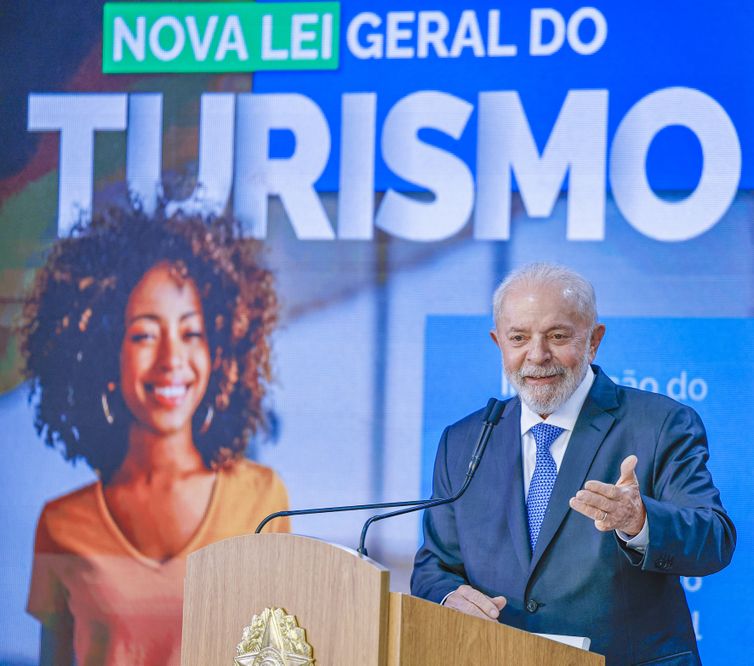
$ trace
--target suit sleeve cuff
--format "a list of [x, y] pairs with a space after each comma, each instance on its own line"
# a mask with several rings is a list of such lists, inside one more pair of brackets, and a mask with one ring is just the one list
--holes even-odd
[[639, 533], [632, 537], [619, 530], [615, 530], [616, 533], [619, 539], [624, 542], [625, 546], [640, 553], [644, 554], [649, 543], [649, 531], [648, 516], [645, 515], [645, 520]]

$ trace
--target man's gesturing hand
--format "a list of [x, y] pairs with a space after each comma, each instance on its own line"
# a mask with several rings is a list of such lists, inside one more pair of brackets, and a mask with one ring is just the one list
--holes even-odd
[[491, 598], [468, 585], [461, 585], [447, 597], [444, 603], [446, 607], [453, 608], [467, 614], [489, 620], [496, 620], [500, 612], [507, 602], [506, 597], [500, 596]]
[[608, 484], [593, 480], [587, 481], [584, 486], [569, 502], [571, 508], [595, 521], [595, 526], [599, 531], [619, 530], [632, 537], [640, 532], [645, 522], [646, 511], [642, 501], [635, 469], [638, 460], [635, 455], [630, 455], [621, 463], [620, 477], [616, 484]]

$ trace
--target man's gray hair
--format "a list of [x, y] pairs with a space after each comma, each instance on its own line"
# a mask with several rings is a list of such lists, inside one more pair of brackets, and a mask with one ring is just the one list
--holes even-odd
[[530, 263], [516, 269], [508, 274], [495, 291], [493, 297], [493, 311], [495, 324], [501, 319], [505, 299], [511, 291], [520, 286], [527, 285], [553, 285], [562, 286], [564, 296], [573, 299], [578, 311], [585, 317], [591, 329], [597, 322], [596, 298], [593, 286], [582, 276], [568, 267], [552, 263]]

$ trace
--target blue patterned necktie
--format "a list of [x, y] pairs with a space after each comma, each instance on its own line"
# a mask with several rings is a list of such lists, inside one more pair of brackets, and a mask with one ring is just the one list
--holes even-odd
[[542, 422], [537, 424], [530, 429], [536, 443], [536, 462], [526, 501], [530, 542], [532, 554], [534, 552], [540, 529], [557, 475], [557, 467], [550, 451], [551, 445], [565, 429]]

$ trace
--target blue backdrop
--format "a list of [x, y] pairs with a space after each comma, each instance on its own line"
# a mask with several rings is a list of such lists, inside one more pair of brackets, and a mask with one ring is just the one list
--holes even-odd
[[[248, 455], [276, 468], [287, 485], [293, 507], [403, 499], [429, 493], [429, 470], [441, 428], [505, 391], [498, 354], [487, 336], [491, 293], [508, 270], [534, 260], [564, 262], [593, 281], [609, 331], [597, 360], [616, 381], [668, 393], [698, 409], [710, 432], [712, 472], [740, 532], [733, 566], [709, 579], [685, 581], [706, 665], [751, 662], [752, 574], [752, 455], [744, 417], [751, 411], [754, 296], [754, 163], [754, 53], [749, 46], [754, 5], [728, 0], [559, 3], [549, 9], [528, 1], [346, 0], [340, 3], [339, 66], [332, 71], [108, 75], [102, 72], [102, 2], [41, 0], [4, 7], [0, 20], [0, 86], [0, 419], [4, 464], [0, 466], [0, 619], [0, 664], [36, 664], [40, 627], [25, 611], [36, 521], [43, 503], [93, 479], [91, 469], [69, 466], [36, 435], [14, 326], [37, 266], [77, 211], [98, 210], [125, 200], [130, 189], [151, 202], [159, 189], [175, 205], [230, 209], [264, 243], [283, 311], [274, 342], [274, 443], [251, 441]], [[420, 529], [417, 515], [379, 524], [370, 534], [369, 553], [390, 567], [393, 588], [405, 592]], [[294, 520], [294, 530], [351, 546], [357, 543], [363, 516], [343, 516]], [[94, 128], [91, 120], [105, 115], [110, 125]]]

